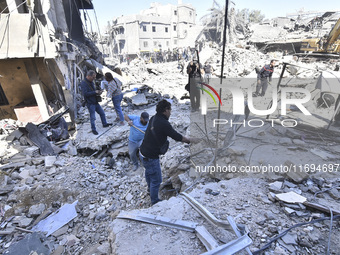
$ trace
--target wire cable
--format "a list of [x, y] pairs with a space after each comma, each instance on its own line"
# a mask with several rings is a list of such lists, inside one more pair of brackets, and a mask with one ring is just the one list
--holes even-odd
[[[285, 235], [291, 230], [298, 227], [310, 224], [313, 224], [318, 222], [332, 219], [332, 218], [333, 217], [324, 217], [312, 221], [306, 222], [298, 223], [290, 227], [289, 228], [278, 235], [270, 240], [270, 241], [261, 248], [253, 252], [253, 255], [258, 255], [262, 254], [262, 252], [270, 247], [272, 243]], [[336, 215], [335, 217], [334, 215], [333, 219], [338, 219], [336, 220], [340, 219], [340, 215]]]

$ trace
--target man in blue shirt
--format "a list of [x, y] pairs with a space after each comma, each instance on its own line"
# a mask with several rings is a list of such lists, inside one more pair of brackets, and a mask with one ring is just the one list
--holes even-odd
[[130, 158], [131, 161], [134, 166], [132, 171], [136, 171], [138, 168], [138, 161], [137, 152], [143, 140], [145, 132], [147, 128], [149, 119], [149, 115], [147, 112], [143, 112], [142, 111], [141, 116], [133, 115], [125, 115], [124, 118], [128, 123], [131, 127], [130, 128], [129, 141], [128, 146]]

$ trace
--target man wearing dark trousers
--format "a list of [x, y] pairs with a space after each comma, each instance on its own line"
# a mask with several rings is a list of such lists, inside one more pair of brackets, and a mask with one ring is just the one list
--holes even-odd
[[161, 201], [158, 196], [159, 188], [162, 181], [162, 176], [160, 164], [159, 155], [165, 154], [166, 150], [164, 146], [167, 142], [167, 138], [168, 136], [177, 141], [185, 142], [189, 144], [190, 140], [177, 132], [173, 128], [169, 122], [169, 118], [171, 114], [171, 103], [166, 100], [162, 100], [157, 104], [156, 109], [156, 114], [150, 119], [149, 124], [146, 130], [145, 134], [144, 139], [140, 148], [140, 154], [142, 163], [145, 169], [145, 176], [148, 187], [148, 189], [150, 192], [151, 201], [152, 205], [157, 203], [157, 202]]
[[190, 62], [189, 63], [187, 67], [187, 72], [189, 80], [188, 81], [189, 88], [188, 90], [190, 95], [190, 99], [192, 110], [193, 111], [195, 111], [199, 109], [200, 105], [200, 89], [196, 88], [201, 80], [201, 73], [203, 72], [202, 65], [195, 60]]
[[104, 111], [98, 102], [96, 96], [100, 95], [102, 92], [101, 90], [97, 90], [95, 86], [94, 81], [96, 77], [96, 72], [92, 70], [91, 70], [87, 72], [86, 77], [80, 84], [82, 93], [86, 103], [88, 109], [90, 114], [90, 120], [92, 132], [93, 134], [98, 135], [95, 124], [96, 117], [95, 116], [95, 112], [97, 112], [100, 116], [103, 127], [108, 127], [112, 125], [112, 123], [107, 123], [106, 118]]
[[[272, 80], [272, 75], [274, 71], [275, 61], [276, 60], [271, 60], [270, 64], [269, 65], [265, 65], [259, 72], [257, 76], [257, 80], [256, 91], [253, 95], [254, 96], [264, 96], [268, 86], [268, 79], [270, 83]], [[261, 94], [260, 92], [261, 90]]]

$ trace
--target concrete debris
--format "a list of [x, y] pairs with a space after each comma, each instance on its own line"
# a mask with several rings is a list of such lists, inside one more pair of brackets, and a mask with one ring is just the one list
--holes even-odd
[[50, 249], [42, 242], [43, 238], [40, 233], [34, 233], [30, 234], [27, 234], [24, 239], [21, 240], [12, 244], [9, 248], [4, 254], [8, 255], [27, 254], [50, 254]]
[[306, 198], [296, 193], [291, 191], [291, 192], [286, 193], [276, 194], [277, 199], [279, 199], [281, 201], [288, 203], [304, 203], [306, 200]]
[[132, 100], [132, 104], [139, 106], [140, 105], [147, 105], [148, 103], [148, 102], [144, 94], [138, 94], [136, 95], [131, 98]]
[[66, 204], [59, 209], [58, 211], [52, 214], [47, 218], [46, 219], [39, 222], [32, 230], [37, 231], [46, 232], [47, 237], [51, 234], [70, 221], [74, 219], [77, 215], [75, 208], [76, 205], [78, 201], [77, 201], [72, 204]]
[[[176, 194], [187, 191], [217, 219], [225, 223], [228, 215], [234, 218], [238, 226], [247, 226], [239, 232], [247, 233], [253, 242], [249, 249], [253, 252], [259, 249], [275, 236], [296, 223], [329, 215], [331, 208], [335, 215], [340, 211], [339, 178], [335, 171], [324, 174], [316, 170], [318, 166], [335, 169], [340, 153], [338, 128], [332, 126], [326, 131], [329, 121], [322, 119], [315, 120], [317, 129], [300, 125], [303, 121], [301, 112], [291, 106], [287, 106], [287, 114], [298, 121], [299, 125], [288, 129], [278, 125], [271, 127], [265, 120], [262, 128], [241, 127], [241, 132], [228, 136], [229, 128], [221, 129], [218, 140], [215, 131], [204, 134], [204, 122], [198, 124], [202, 130], [195, 134], [191, 119], [189, 95], [185, 88], [188, 80], [185, 69], [188, 62], [184, 63], [184, 73], [178, 67], [177, 61], [161, 63], [146, 63], [141, 59], [136, 59], [129, 64], [112, 63], [123, 70], [122, 76], [113, 73], [124, 81], [122, 108], [124, 113], [138, 115], [144, 111], [154, 116], [156, 103], [164, 97], [172, 103], [171, 123], [179, 133], [201, 137], [200, 150], [170, 140], [170, 149], [160, 160], [162, 166], [163, 182], [160, 193], [163, 201], [151, 207], [142, 167], [135, 172], [131, 172], [127, 144], [129, 125], [118, 126], [115, 120], [117, 116], [111, 99], [103, 97], [101, 104], [109, 121], [115, 124], [111, 129], [103, 128], [97, 115], [96, 124], [99, 136], [92, 135], [88, 110], [77, 101], [77, 115], [74, 129], [66, 130], [59, 126], [52, 125], [53, 119], [41, 125], [7, 119], [0, 122], [0, 252], [6, 254], [22, 254], [27, 244], [27, 254], [115, 254], [157, 254], [165, 250], [170, 254], [200, 254], [235, 240], [235, 234], [230, 230], [214, 226]], [[249, 46], [245, 42], [246, 38], [241, 38], [237, 44], [228, 44], [225, 54], [225, 63], [223, 75], [221, 63], [222, 48], [214, 42], [205, 43], [200, 52], [201, 64], [208, 60], [214, 68], [213, 78], [225, 77], [255, 79], [256, 75], [255, 68], [269, 63], [271, 58], [279, 61], [272, 77], [279, 78], [283, 69], [283, 62], [291, 64], [282, 79], [290, 80], [294, 77], [301, 79], [310, 78], [312, 82], [306, 86], [314, 89], [321, 70], [334, 70], [338, 63], [334, 61], [322, 61], [303, 63], [293, 55], [297, 41], [306, 36], [299, 24], [295, 30], [295, 21], [278, 19], [275, 24], [269, 22], [250, 26], [252, 33]], [[278, 240], [267, 252], [273, 253], [323, 254], [328, 236], [329, 222], [321, 222], [296, 230]], [[117, 217], [122, 210], [127, 214], [141, 213], [198, 223], [206, 229], [210, 236], [199, 230], [209, 240], [205, 247], [195, 233], [123, 220]], [[244, 173], [197, 171], [199, 166], [208, 168], [213, 165], [214, 154], [211, 150], [216, 141], [225, 146], [218, 152], [223, 156], [214, 163], [221, 166], [240, 167], [280, 166], [296, 170], [285, 172], [263, 172], [256, 175]], [[332, 116], [334, 108], [318, 107], [316, 100], [311, 100], [310, 106], [315, 116]], [[334, 227], [331, 239], [331, 255], [340, 250], [338, 241], [339, 229]], [[101, 73], [112, 70], [92, 59], [87, 59], [85, 64]], [[270, 104], [270, 98], [254, 98], [264, 110]], [[281, 123], [285, 120], [280, 117], [273, 119], [272, 124]], [[34, 233], [28, 231], [43, 231], [45, 235]], [[309, 164], [301, 164], [299, 159], [303, 159]], [[250, 121], [256, 116], [249, 114]]]

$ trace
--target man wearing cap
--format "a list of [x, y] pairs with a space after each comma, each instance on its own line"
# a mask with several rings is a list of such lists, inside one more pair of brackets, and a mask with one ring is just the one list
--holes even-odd
[[137, 152], [143, 140], [145, 131], [146, 131], [148, 124], [149, 118], [149, 114], [146, 112], [142, 112], [140, 116], [134, 115], [125, 115], [124, 118], [128, 123], [131, 126], [130, 129], [129, 139], [128, 146], [129, 151], [130, 159], [133, 165], [133, 171], [137, 170], [139, 166], [138, 163], [138, 159]]

